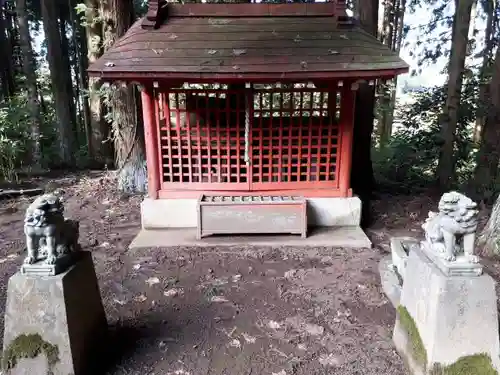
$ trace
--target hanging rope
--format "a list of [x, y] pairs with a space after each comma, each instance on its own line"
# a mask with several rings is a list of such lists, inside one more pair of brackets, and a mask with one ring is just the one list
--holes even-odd
[[249, 146], [250, 120], [250, 98], [251, 90], [246, 90], [245, 101], [245, 153], [244, 160], [247, 166], [251, 165], [250, 164]]

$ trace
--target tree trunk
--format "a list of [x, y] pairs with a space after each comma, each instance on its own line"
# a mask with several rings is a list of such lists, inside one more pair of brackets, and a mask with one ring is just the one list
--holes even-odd
[[[115, 164], [119, 170], [118, 177], [119, 190], [126, 192], [147, 192], [147, 179], [142, 121], [138, 118], [136, 90], [133, 86], [114, 88], [111, 100], [111, 109], [113, 116], [113, 123], [112, 127], [115, 150]], [[110, 46], [117, 38], [122, 37], [134, 21], [133, 0], [108, 0], [107, 5], [103, 7], [102, 15], [104, 22], [104, 46]]]
[[61, 45], [63, 60], [65, 71], [62, 78], [65, 80], [66, 92], [69, 99], [68, 101], [70, 105], [69, 109], [72, 120], [72, 131], [75, 137], [75, 146], [79, 145], [78, 138], [79, 134], [78, 130], [76, 106], [76, 99], [72, 75], [73, 71], [72, 66], [72, 62], [70, 57], [71, 51], [67, 35], [67, 17], [70, 16], [66, 7], [61, 7], [60, 12], [59, 26], [60, 30]]
[[493, 37], [495, 33], [496, 17], [495, 18], [496, 0], [485, 0], [483, 3], [484, 10], [487, 15], [485, 33], [485, 41], [483, 51], [483, 58], [480, 70], [480, 85], [477, 105], [478, 109], [473, 137], [474, 142], [480, 142], [482, 130], [485, 122], [487, 113], [484, 103], [486, 103], [488, 95], [488, 85], [490, 78], [489, 70], [491, 65], [493, 49], [495, 45]]
[[476, 167], [473, 180], [471, 181], [475, 193], [484, 198], [488, 198], [496, 189], [496, 180], [498, 176], [498, 170], [500, 158], [500, 49], [497, 49], [493, 67], [492, 75], [488, 89], [488, 94], [486, 103], [487, 114], [481, 138], [482, 140], [477, 154]]
[[500, 254], [500, 194], [497, 198], [487, 223], [481, 233], [479, 234], [477, 244], [482, 247], [482, 254], [487, 256], [496, 255]]
[[[363, 202], [362, 225], [365, 226], [369, 224], [370, 220], [370, 202], [375, 183], [371, 158], [372, 140], [372, 135], [374, 124], [374, 110], [375, 92], [374, 87], [367, 84], [361, 84], [356, 94], [355, 108], [352, 155], [351, 186], [356, 194], [360, 197]], [[378, 0], [358, 0], [355, 10], [356, 16], [365, 30], [375, 36], [377, 33], [378, 9]]]
[[68, 96], [68, 91], [67, 87], [70, 77], [67, 77], [68, 73], [68, 66], [64, 63], [63, 52], [61, 42], [61, 36], [59, 32], [57, 5], [53, 0], [41, 0], [41, 5], [44, 30], [48, 48], [48, 60], [54, 96], [57, 121], [57, 126], [60, 155], [60, 161], [63, 166], [74, 166], [75, 162], [74, 153], [75, 138], [72, 130], [74, 118], [72, 117], [73, 98]]
[[437, 169], [437, 179], [439, 187], [443, 191], [449, 190], [452, 186], [455, 180], [455, 166], [456, 162], [454, 152], [455, 139], [458, 122], [458, 114], [463, 78], [464, 65], [467, 51], [468, 35], [472, 7], [475, 0], [456, 0], [456, 9], [454, 17], [452, 35], [452, 41], [448, 71], [449, 77], [447, 87], [447, 96], [441, 119], [441, 138], [442, 144]]
[[[382, 23], [380, 40], [392, 50], [399, 53], [401, 47], [406, 3], [406, 0], [386, 0], [384, 3], [384, 19]], [[380, 81], [377, 87], [379, 100], [377, 130], [379, 142], [379, 147], [383, 148], [389, 140], [392, 133], [393, 122], [396, 98], [397, 77], [384, 83]]]
[[31, 43], [26, 5], [26, 0], [17, 0], [16, 8], [20, 38], [20, 45], [23, 58], [23, 68], [26, 79], [26, 87], [28, 95], [28, 104], [30, 115], [32, 144], [31, 153], [31, 162], [34, 168], [38, 170], [41, 169], [41, 145], [40, 141], [41, 131], [41, 112], [38, 97], [38, 91], [36, 78], [36, 71], [34, 63], [34, 58]]
[[11, 95], [14, 95], [16, 90], [16, 76], [22, 73], [22, 68], [21, 55], [17, 47], [19, 47], [19, 34], [17, 18], [14, 1], [10, 1], [5, 3], [5, 21], [7, 33], [7, 42], [9, 50], [6, 54], [10, 56], [10, 64], [9, 68], [11, 72], [9, 78], [11, 81]]
[[88, 77], [87, 72], [88, 62], [86, 53], [87, 49], [87, 43], [85, 34], [85, 30], [81, 24], [77, 21], [77, 17], [74, 5], [72, 0], [69, 0], [70, 14], [71, 23], [73, 30], [73, 38], [75, 53], [76, 65], [75, 69], [77, 78], [77, 84], [79, 88], [76, 100], [80, 104], [82, 129], [85, 135], [85, 143], [87, 147], [87, 157], [91, 159], [91, 151], [90, 142], [91, 138], [90, 115], [90, 109], [88, 101], [85, 94], [84, 88], [88, 88]]
[[[89, 77], [88, 82], [89, 94], [88, 101], [90, 117], [89, 151], [89, 159], [93, 168], [111, 167], [113, 164], [113, 145], [111, 139], [111, 128], [109, 124], [105, 119], [105, 108], [97, 86], [99, 78]], [[87, 61], [89, 65], [93, 63], [103, 54], [103, 41], [104, 37], [102, 20], [97, 20], [102, 6], [98, 0], [86, 0], [87, 12], [86, 17], [90, 24], [86, 27], [87, 55]]]
[[7, 21], [6, 23], [5, 11], [6, 11], [4, 6], [0, 6], [0, 49], [4, 55], [0, 60], [0, 99], [8, 100], [12, 95], [13, 97], [15, 91], [14, 78], [14, 73], [12, 63], [12, 49], [8, 38]]

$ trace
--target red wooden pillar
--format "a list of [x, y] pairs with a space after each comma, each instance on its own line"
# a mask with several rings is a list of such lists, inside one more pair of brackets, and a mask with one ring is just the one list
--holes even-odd
[[141, 92], [145, 138], [146, 157], [148, 177], [148, 196], [152, 199], [158, 199], [160, 187], [159, 160], [158, 137], [158, 125], [156, 119], [153, 89], [151, 86], [147, 86]]
[[352, 196], [352, 191], [350, 187], [350, 180], [352, 161], [352, 148], [353, 136], [354, 116], [355, 96], [356, 92], [352, 90], [350, 82], [345, 82], [341, 92], [340, 125], [340, 137], [339, 168], [339, 188], [342, 197], [348, 197]]

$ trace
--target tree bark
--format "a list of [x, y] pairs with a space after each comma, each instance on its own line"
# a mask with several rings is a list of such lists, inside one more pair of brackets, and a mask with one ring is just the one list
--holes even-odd
[[488, 95], [488, 86], [491, 74], [488, 72], [491, 66], [493, 49], [495, 45], [493, 37], [495, 33], [496, 17], [496, 0], [485, 0], [483, 3], [484, 11], [487, 15], [485, 33], [485, 41], [483, 51], [483, 58], [480, 70], [480, 85], [477, 104], [478, 112], [474, 129], [473, 140], [480, 143], [482, 130], [484, 126], [487, 112], [484, 103], [486, 103]]
[[26, 87], [28, 95], [28, 106], [30, 114], [32, 146], [31, 149], [31, 163], [37, 170], [41, 169], [41, 157], [42, 159], [40, 138], [41, 136], [41, 127], [42, 121], [40, 104], [38, 98], [39, 97], [36, 76], [36, 71], [34, 63], [34, 57], [32, 48], [28, 22], [28, 18], [26, 4], [26, 0], [17, 0], [16, 7], [20, 39], [20, 44], [23, 60], [23, 68], [26, 79]]
[[441, 119], [441, 138], [442, 144], [437, 169], [437, 181], [440, 188], [443, 191], [449, 190], [455, 181], [455, 166], [456, 162], [454, 152], [455, 139], [458, 122], [458, 114], [463, 78], [463, 74], [467, 49], [469, 27], [472, 7], [475, 0], [455, 0], [456, 8], [454, 17], [452, 33], [452, 43], [448, 68], [449, 77], [447, 87], [447, 96]]
[[74, 87], [74, 83], [72, 77], [73, 72], [72, 65], [72, 61], [70, 57], [71, 53], [70, 54], [71, 49], [69, 43], [67, 35], [67, 18], [69, 17], [69, 13], [65, 6], [60, 6], [60, 14], [59, 23], [62, 53], [65, 70], [63, 77], [65, 81], [66, 93], [69, 99], [68, 101], [70, 105], [69, 109], [72, 120], [72, 131], [75, 137], [75, 146], [79, 145], [79, 131], [77, 122], [76, 99], [76, 95]]
[[88, 88], [88, 76], [87, 72], [88, 64], [88, 59], [86, 53], [88, 47], [84, 27], [77, 21], [77, 17], [73, 1], [69, 0], [71, 22], [74, 34], [74, 39], [73, 37], [75, 51], [76, 67], [75, 67], [77, 79], [77, 83], [79, 87], [78, 94], [76, 99], [78, 103], [80, 103], [82, 126], [85, 137], [85, 143], [87, 147], [87, 156], [91, 159], [91, 152], [90, 141], [91, 143], [90, 110], [89, 104], [83, 88]]
[[486, 120], [483, 129], [480, 146], [477, 155], [474, 177], [471, 182], [474, 187], [474, 191], [479, 197], [487, 198], [496, 190], [495, 183], [498, 176], [498, 170], [500, 159], [500, 49], [497, 49], [494, 62], [492, 75], [488, 89], [488, 94], [486, 104]]
[[71, 111], [73, 98], [68, 96], [67, 84], [69, 80], [68, 73], [68, 67], [64, 64], [63, 53], [61, 43], [61, 36], [59, 32], [57, 5], [53, 0], [41, 0], [41, 6], [45, 36], [47, 40], [48, 52], [48, 60], [54, 95], [57, 123], [60, 163], [64, 166], [74, 166], [75, 162], [74, 152], [75, 138], [72, 130], [74, 118]]
[[[88, 77], [88, 84], [89, 91], [88, 102], [90, 119], [89, 144], [89, 157], [92, 168], [112, 167], [113, 163], [113, 145], [111, 139], [111, 128], [109, 124], [105, 119], [105, 108], [97, 86], [99, 79], [92, 77]], [[97, 20], [101, 9], [101, 5], [99, 0], [86, 0], [87, 12], [86, 17], [89, 23], [86, 28], [87, 54], [87, 64], [93, 64], [103, 53], [103, 41], [104, 37], [102, 20]]]
[[0, 60], [0, 99], [8, 100], [12, 95], [13, 97], [15, 91], [14, 76], [14, 72], [12, 62], [12, 49], [8, 37], [8, 29], [5, 14], [6, 10], [4, 6], [0, 6], [0, 49], [5, 56]]
[[[362, 207], [362, 225], [365, 226], [369, 224], [370, 220], [370, 202], [375, 184], [371, 157], [372, 141], [372, 136], [374, 125], [374, 113], [375, 87], [367, 84], [361, 84], [356, 94], [353, 137], [351, 181], [351, 186], [353, 190], [360, 198], [363, 202]], [[364, 29], [376, 37], [377, 33], [378, 13], [378, 0], [358, 0], [355, 10], [355, 14]]]
[[[394, 113], [396, 102], [396, 97], [397, 77], [390, 80], [386, 83], [379, 83], [378, 87], [380, 100], [377, 132], [379, 141], [379, 147], [382, 148], [387, 144], [391, 137], [394, 117]], [[399, 53], [401, 48], [406, 0], [389, 0], [385, 3], [384, 18], [381, 38], [381, 41], [394, 51]]]
[[500, 194], [497, 198], [487, 223], [482, 231], [478, 237], [478, 244], [482, 249], [481, 254], [487, 256], [496, 255], [500, 254]]
[[[125, 87], [121, 86], [114, 89], [111, 100], [111, 108], [113, 116], [113, 123], [112, 127], [115, 152], [115, 165], [119, 169], [118, 178], [118, 185], [120, 190], [126, 192], [147, 192], [147, 178], [145, 158], [145, 149], [142, 123], [137, 113], [138, 102], [135, 87], [129, 85]], [[104, 22], [104, 46], [110, 46], [118, 38], [123, 36], [134, 20], [133, 0], [108, 0], [107, 5], [103, 7], [102, 14]]]

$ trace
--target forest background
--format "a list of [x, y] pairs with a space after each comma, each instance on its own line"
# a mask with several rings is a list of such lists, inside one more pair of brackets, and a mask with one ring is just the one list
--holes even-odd
[[[500, 156], [500, 5], [497, 0], [357, 0], [349, 3], [349, 12], [363, 27], [404, 58], [411, 66], [410, 73], [391, 81], [379, 81], [373, 86], [365, 85], [358, 90], [352, 182], [354, 190], [366, 201], [376, 192], [396, 194], [420, 194], [430, 189], [440, 192], [457, 189], [488, 205], [494, 204], [500, 190], [499, 162]], [[48, 170], [103, 169], [115, 170], [119, 189], [128, 193], [140, 193], [146, 190], [146, 170], [140, 108], [138, 101], [137, 88], [98, 86], [86, 73], [87, 66], [94, 61], [139, 18], [143, 16], [147, 8], [147, 0], [0, 0], [0, 141], [0, 180], [15, 182], [24, 176], [38, 174]], [[493, 252], [499, 252], [496, 236], [500, 222], [500, 205], [497, 201], [482, 239]]]

